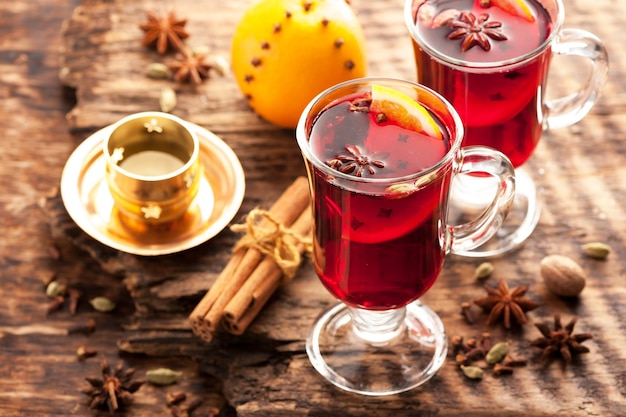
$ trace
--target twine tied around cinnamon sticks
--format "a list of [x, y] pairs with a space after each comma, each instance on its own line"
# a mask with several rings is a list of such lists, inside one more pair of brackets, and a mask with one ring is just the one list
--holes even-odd
[[283, 193], [268, 211], [257, 209], [251, 211], [243, 225], [235, 225], [234, 230], [245, 230], [249, 232], [236, 243], [231, 258], [214, 283], [189, 316], [189, 319], [193, 332], [207, 342], [211, 341], [220, 324], [229, 332], [235, 334], [242, 334], [279, 286], [293, 277], [302, 259], [302, 253], [310, 247], [309, 239], [304, 237], [310, 236], [312, 224], [308, 183], [306, 177], [298, 177]]
[[[302, 256], [299, 248], [300, 244], [306, 252], [310, 252], [312, 247], [311, 239], [303, 237], [293, 231], [276, 220], [269, 211], [256, 208], [247, 215], [245, 223], [231, 226], [231, 230], [235, 232], [246, 232], [246, 235], [234, 246], [233, 253], [250, 248], [254, 248], [266, 256], [270, 256], [281, 270], [283, 274], [283, 283], [290, 281], [295, 275], [300, 264]], [[259, 223], [263, 220], [273, 226], [270, 227], [262, 227]]]

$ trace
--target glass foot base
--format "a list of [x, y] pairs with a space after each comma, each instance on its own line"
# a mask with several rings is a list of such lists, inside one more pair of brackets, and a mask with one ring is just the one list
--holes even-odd
[[[394, 310], [391, 314], [401, 315], [397, 328], [382, 332], [389, 337], [383, 337], [378, 334], [360, 331], [353, 323], [362, 317], [367, 318], [378, 313], [352, 309], [342, 304], [332, 307], [320, 316], [308, 336], [306, 343], [307, 354], [315, 369], [330, 382], [341, 389], [351, 392], [371, 396], [379, 396], [395, 394], [415, 388], [432, 378], [444, 362], [447, 352], [447, 339], [442, 321], [436, 313], [426, 306], [417, 301], [400, 310]], [[390, 313], [381, 311], [381, 315]]]
[[[541, 212], [541, 207], [537, 197], [537, 190], [531, 177], [523, 169], [519, 168], [516, 171], [516, 193], [509, 214], [495, 236], [484, 244], [472, 250], [455, 252], [456, 255], [476, 258], [497, 256], [511, 251], [517, 248], [531, 235], [539, 221]], [[494, 185], [485, 184], [481, 190], [479, 182], [485, 183], [485, 179], [475, 178], [460, 178], [453, 185], [451, 195], [450, 222], [455, 223], [456, 219], [463, 220], [463, 216], [475, 216], [476, 210], [483, 210], [481, 196], [490, 201], [495, 192], [489, 188]]]

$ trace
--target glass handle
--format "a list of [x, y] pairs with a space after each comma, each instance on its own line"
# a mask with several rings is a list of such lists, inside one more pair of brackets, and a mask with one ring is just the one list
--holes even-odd
[[602, 88], [606, 82], [608, 70], [608, 53], [601, 40], [594, 35], [586, 31], [578, 29], [562, 29], [559, 34], [558, 38], [552, 48], [554, 54], [565, 56], [575, 56], [587, 59], [591, 64], [591, 69], [588, 77], [581, 90], [575, 93], [559, 98], [548, 100], [544, 103], [546, 115], [544, 128], [549, 129], [566, 127], [574, 124], [581, 120], [590, 110], [598, 99]]
[[508, 158], [500, 152], [484, 146], [470, 146], [461, 149], [460, 168], [456, 175], [478, 175], [483, 176], [487, 175], [493, 177], [497, 185], [494, 198], [487, 206], [475, 219], [459, 225], [447, 225], [447, 251], [453, 253], [471, 250], [482, 245], [494, 236], [508, 214], [515, 195], [515, 173], [514, 168]]

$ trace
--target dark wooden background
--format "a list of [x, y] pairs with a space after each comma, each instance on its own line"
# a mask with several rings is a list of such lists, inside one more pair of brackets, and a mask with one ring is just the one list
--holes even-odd
[[[529, 315], [532, 322], [550, 320], [553, 314], [581, 317], [576, 332], [592, 332], [594, 339], [585, 343], [592, 351], [565, 369], [557, 361], [544, 370], [528, 342], [540, 335], [532, 325], [508, 334], [497, 327], [487, 328], [480, 314], [476, 325], [466, 325], [459, 313], [459, 305], [485, 293], [471, 275], [480, 261], [449, 257], [445, 271], [424, 300], [440, 314], [450, 335], [476, 336], [489, 329], [496, 339], [511, 340], [517, 353], [529, 356], [531, 363], [508, 377], [487, 376], [480, 384], [464, 379], [451, 359], [429, 384], [406, 394], [385, 398], [365, 398], [340, 392], [323, 381], [311, 367], [304, 351], [304, 338], [314, 318], [333, 301], [319, 283], [308, 261], [291, 284], [279, 291], [243, 337], [221, 334], [208, 346], [192, 334], [186, 318], [226, 262], [237, 236], [227, 230], [211, 241], [183, 253], [153, 258], [138, 257], [108, 249], [87, 236], [69, 219], [57, 193], [62, 169], [72, 150], [94, 130], [136, 111], [157, 110], [161, 82], [147, 80], [142, 72], [146, 64], [160, 58], [139, 46], [145, 7], [157, 9], [164, 3], [116, 0], [41, 0], [34, 2], [0, 1], [0, 108], [1, 122], [0, 181], [0, 416], [47, 416], [92, 415], [78, 389], [85, 387], [84, 377], [98, 374], [99, 358], [78, 361], [74, 352], [80, 346], [92, 347], [112, 362], [122, 359], [141, 376], [147, 370], [163, 366], [184, 372], [180, 381], [172, 387], [143, 386], [127, 416], [169, 415], [165, 399], [168, 392], [181, 391], [206, 400], [195, 416], [207, 415], [213, 392], [228, 400], [222, 416], [401, 416], [626, 416], [626, 152], [626, 31], [626, 4], [619, 0], [566, 0], [566, 26], [590, 30], [605, 40], [611, 59], [610, 78], [599, 103], [585, 120], [573, 127], [546, 133], [527, 169], [539, 186], [543, 212], [538, 228], [521, 250], [493, 261], [496, 269], [489, 285], [504, 277], [511, 285], [530, 285], [529, 295], [543, 304]], [[246, 196], [238, 219], [255, 206], [268, 207], [291, 181], [305, 172], [291, 130], [278, 129], [257, 118], [247, 107], [232, 77], [210, 79], [197, 89], [176, 85], [180, 104], [172, 113], [207, 128], [223, 138], [239, 156], [246, 174]], [[401, 15], [402, 0], [353, 0], [367, 34], [371, 74], [415, 79], [411, 48]], [[165, 2], [188, 20], [189, 44], [229, 57], [231, 35], [247, 1], [188, 1]], [[586, 289], [577, 301], [565, 301], [549, 294], [539, 276], [539, 261], [548, 254], [564, 254], [578, 261], [589, 275]], [[76, 316], [64, 309], [46, 316], [45, 282], [53, 277], [83, 291]], [[578, 66], [556, 60], [551, 77], [551, 94], [563, 94], [576, 86]], [[606, 262], [589, 259], [580, 252], [581, 244], [602, 240], [614, 249]], [[95, 313], [86, 300], [102, 294], [119, 303], [113, 314]], [[66, 329], [90, 318], [96, 319], [97, 329], [91, 336], [65, 334]]]

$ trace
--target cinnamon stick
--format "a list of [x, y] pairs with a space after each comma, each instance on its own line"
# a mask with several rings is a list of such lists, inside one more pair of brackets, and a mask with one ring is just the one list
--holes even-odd
[[[230, 333], [237, 334], [243, 333], [281, 283], [283, 273], [272, 257], [266, 255], [242, 286], [225, 307], [223, 313], [224, 326]], [[312, 215], [310, 210], [305, 209], [290, 229], [294, 233], [301, 236], [308, 236], [312, 226]], [[288, 244], [296, 245], [300, 255], [304, 252], [305, 244], [299, 244], [294, 237], [286, 235], [285, 239]]]
[[[241, 287], [263, 258], [263, 254], [257, 248], [245, 248], [235, 252], [210, 289], [189, 316], [190, 323], [195, 334], [207, 341], [210, 341], [222, 318], [224, 309], [228, 303]], [[303, 211], [308, 211], [309, 203], [309, 197], [308, 180], [304, 177], [298, 177], [281, 195], [271, 207], [269, 212], [275, 220], [286, 227], [290, 227]], [[267, 222], [261, 222], [260, 227], [267, 227]], [[243, 242], [244, 236], [239, 242]]]
[[233, 254], [226, 266], [222, 271], [209, 291], [205, 295], [191, 313], [189, 319], [193, 332], [209, 343], [212, 339], [214, 329], [204, 323], [204, 317], [213, 305], [218, 296], [228, 283], [228, 279], [235, 271], [239, 265], [245, 254], [245, 251], [240, 251]]

